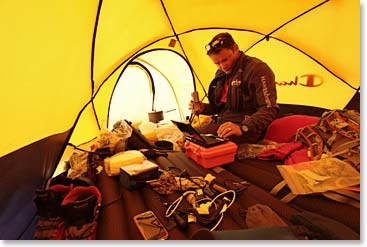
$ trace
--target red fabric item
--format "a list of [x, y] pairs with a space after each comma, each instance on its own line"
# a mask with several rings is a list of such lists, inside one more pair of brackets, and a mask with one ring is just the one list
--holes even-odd
[[266, 150], [258, 155], [257, 158], [261, 159], [262, 160], [282, 160], [295, 151], [305, 146], [300, 142], [295, 142], [293, 143], [286, 143], [279, 147], [278, 148]]
[[80, 199], [81, 196], [86, 195], [94, 195], [97, 197], [98, 201], [98, 203], [100, 203], [102, 199], [101, 194], [97, 187], [93, 186], [86, 186], [88, 187], [80, 186], [76, 186], [78, 187], [74, 187], [70, 193], [65, 197], [62, 203], [62, 205], [65, 205], [70, 202], [73, 202]]
[[298, 129], [310, 125], [314, 124], [321, 118], [319, 117], [304, 115], [300, 115], [294, 114], [296, 115], [292, 115], [283, 117], [276, 119], [268, 126], [264, 139], [277, 142], [278, 143], [285, 143], [293, 141], [296, 133]]
[[308, 149], [305, 145], [304, 147], [291, 153], [285, 160], [284, 163], [286, 165], [290, 165], [302, 162], [310, 161], [312, 159], [310, 158], [309, 158], [307, 154]]
[[227, 101], [227, 97], [229, 85], [229, 81], [228, 80], [224, 83], [222, 93], [221, 102], [226, 103]]
[[37, 223], [37, 227], [33, 237], [37, 240], [61, 240], [65, 239], [65, 225], [61, 214], [61, 210], [59, 202], [65, 197], [72, 187], [60, 184], [57, 184], [50, 187], [45, 191], [36, 191], [36, 195], [34, 201], [37, 208], [37, 213], [39, 216]]
[[71, 240], [75, 240], [79, 239], [84, 240], [94, 240], [96, 237], [98, 223], [99, 209], [102, 199], [101, 194], [99, 190], [96, 186], [89, 186], [85, 187], [81, 186], [77, 186], [72, 189], [62, 202], [63, 211], [63, 215], [65, 223], [65, 238]]

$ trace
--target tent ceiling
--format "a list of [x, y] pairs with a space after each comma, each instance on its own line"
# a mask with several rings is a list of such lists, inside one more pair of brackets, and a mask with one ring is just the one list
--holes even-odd
[[[335, 75], [323, 76], [327, 90], [336, 86], [336, 93], [347, 95], [336, 105], [333, 98], [321, 100], [317, 105], [328, 107], [335, 106], [342, 107], [360, 84], [360, 2], [353, 0], [308, 0], [302, 1], [282, 0], [274, 1], [270, 0], [246, 1], [233, 0], [219, 1], [194, 1], [157, 0], [125, 1], [115, 0], [49, 1], [45, 0], [31, 1], [13, 1], [7, 0], [0, 3], [0, 29], [2, 36], [0, 51], [2, 55], [0, 79], [1, 84], [0, 97], [2, 105], [0, 112], [3, 120], [1, 125], [6, 132], [0, 145], [0, 157], [23, 146], [50, 135], [63, 132], [75, 125], [78, 120], [78, 113], [83, 109], [78, 129], [83, 129], [83, 134], [78, 134], [80, 140], [89, 138], [96, 135], [95, 131], [100, 123], [96, 122], [106, 118], [112, 92], [118, 76], [109, 76], [115, 71], [120, 72], [129, 60], [139, 51], [156, 48], [171, 48], [167, 45], [176, 32], [183, 48], [177, 43], [173, 49], [180, 53], [184, 51], [198, 77], [196, 83], [202, 82], [206, 88], [216, 69], [207, 58], [203, 48], [213, 35], [220, 31], [230, 30], [244, 51], [270, 33], [270, 42], [263, 41], [246, 52], [250, 55], [259, 56], [275, 68], [280, 81], [289, 81], [308, 72], [326, 73], [324, 68], [318, 65], [309, 65], [303, 58], [307, 55], [318, 61]], [[294, 89], [287, 91], [280, 89], [280, 101], [294, 103], [291, 95], [303, 95], [301, 91]], [[292, 54], [286, 47], [292, 48], [287, 43], [300, 50]], [[94, 107], [85, 107], [91, 99], [94, 94]], [[315, 94], [308, 92], [305, 97], [323, 95], [320, 91]], [[302, 16], [287, 24], [282, 25], [300, 15]], [[346, 86], [342, 81], [348, 82], [352, 87]], [[305, 100], [299, 104], [308, 104]], [[302, 66], [308, 70], [301, 71]], [[294, 63], [299, 65], [296, 69]], [[312, 8], [320, 4], [318, 8]], [[298, 62], [298, 56], [302, 61]]]

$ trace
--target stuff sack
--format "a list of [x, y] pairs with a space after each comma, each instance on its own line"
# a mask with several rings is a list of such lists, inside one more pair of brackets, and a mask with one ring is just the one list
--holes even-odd
[[296, 141], [300, 141], [308, 147], [308, 155], [311, 160], [318, 160], [327, 157], [337, 157], [351, 163], [359, 172], [360, 160], [360, 113], [355, 110], [331, 110], [324, 112], [318, 122], [298, 129], [295, 139]]

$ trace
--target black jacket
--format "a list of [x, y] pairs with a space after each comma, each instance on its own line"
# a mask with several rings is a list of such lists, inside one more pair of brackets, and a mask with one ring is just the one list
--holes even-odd
[[[239, 125], [246, 124], [249, 128], [248, 135], [252, 135], [257, 140], [266, 129], [269, 124], [274, 120], [279, 110], [277, 103], [277, 95], [276, 91], [275, 78], [274, 74], [268, 65], [259, 59], [248, 56], [241, 52], [239, 59], [235, 63], [231, 73], [227, 75], [219, 69], [209, 87], [209, 104], [204, 104], [205, 108], [203, 114], [209, 115], [218, 114], [224, 122], [230, 121]], [[220, 102], [222, 89], [225, 82], [229, 77], [230, 80], [226, 104]]]

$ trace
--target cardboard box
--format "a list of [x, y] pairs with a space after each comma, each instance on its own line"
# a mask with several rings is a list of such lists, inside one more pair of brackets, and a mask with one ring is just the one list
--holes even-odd
[[194, 160], [202, 166], [206, 168], [210, 168], [218, 166], [232, 162], [235, 160], [235, 155], [237, 150], [237, 146], [234, 142], [228, 141], [222, 144], [212, 147], [206, 148], [190, 141], [186, 141], [184, 145], [186, 149], [186, 155]]
[[144, 160], [142, 163], [125, 166], [120, 167], [120, 171], [119, 180], [120, 185], [131, 190], [137, 189], [140, 188], [146, 184], [145, 182], [149, 180], [157, 179], [160, 175], [159, 170], [159, 166], [156, 164], [148, 160]]

